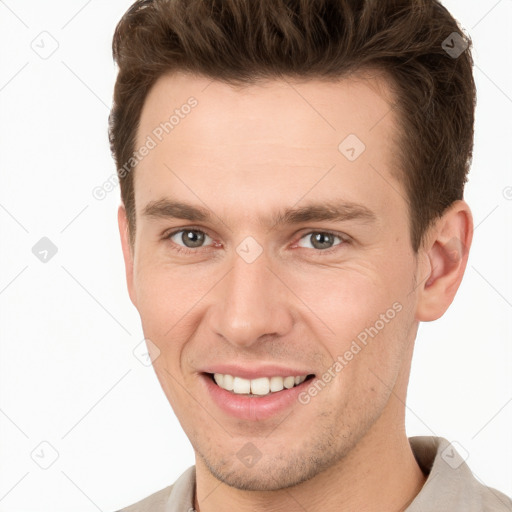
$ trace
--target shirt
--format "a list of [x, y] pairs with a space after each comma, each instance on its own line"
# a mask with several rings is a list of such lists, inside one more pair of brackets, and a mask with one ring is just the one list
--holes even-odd
[[[442, 437], [424, 436], [409, 437], [411, 448], [420, 468], [428, 477], [421, 490], [404, 512], [512, 512], [512, 500], [500, 491], [482, 484], [476, 479], [460, 454], [451, 443]], [[173, 484], [118, 512], [194, 512], [195, 476], [195, 466], [190, 466]]]

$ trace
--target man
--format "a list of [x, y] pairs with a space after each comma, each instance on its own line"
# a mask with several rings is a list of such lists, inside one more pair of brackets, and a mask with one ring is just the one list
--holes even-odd
[[173, 484], [123, 511], [265, 511], [269, 510], [378, 511], [511, 511], [512, 501], [502, 493], [478, 482], [453, 446], [445, 438], [405, 436], [405, 399], [418, 322], [438, 319], [448, 309], [462, 280], [472, 239], [473, 219], [462, 194], [472, 154], [475, 95], [469, 40], [463, 36], [451, 15], [436, 1], [261, 0], [141, 0], [134, 3], [116, 28], [113, 49], [119, 69], [110, 124], [110, 138], [121, 184], [122, 203], [118, 217], [130, 297], [138, 311], [156, 375], [196, 454], [196, 463]]

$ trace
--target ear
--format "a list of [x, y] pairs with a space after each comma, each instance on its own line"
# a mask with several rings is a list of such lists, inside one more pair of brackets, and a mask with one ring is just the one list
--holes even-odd
[[118, 223], [124, 260], [127, 285], [130, 298], [135, 307], [137, 307], [136, 300], [136, 296], [134, 288], [134, 258], [133, 249], [130, 243], [129, 236], [129, 229], [127, 216], [125, 208], [123, 204], [121, 204], [118, 209]]
[[423, 322], [436, 320], [443, 315], [452, 302], [462, 280], [466, 267], [473, 236], [473, 220], [471, 210], [464, 200], [456, 200], [431, 229], [431, 234], [427, 237], [428, 241], [422, 250], [426, 253], [427, 268], [430, 275], [420, 283], [416, 311], [416, 319]]

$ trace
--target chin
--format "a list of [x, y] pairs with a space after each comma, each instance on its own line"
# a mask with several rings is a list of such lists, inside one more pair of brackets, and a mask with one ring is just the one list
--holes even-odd
[[261, 468], [259, 470], [251, 469], [232, 471], [228, 473], [220, 472], [216, 472], [214, 468], [208, 467], [215, 478], [229, 486], [244, 491], [273, 491], [293, 487], [302, 483], [313, 477], [316, 473], [309, 476], [305, 475], [299, 473], [296, 468], [291, 472], [288, 467], [281, 471], [275, 470], [271, 473]]
[[299, 453], [289, 454], [287, 458], [282, 457], [263, 458], [251, 467], [246, 467], [236, 459], [236, 463], [224, 458], [215, 463], [201, 456], [201, 458], [211, 474], [218, 480], [233, 488], [245, 491], [274, 491], [296, 486], [313, 478], [336, 463], [338, 458], [334, 452], [326, 452], [322, 458], [299, 456]]

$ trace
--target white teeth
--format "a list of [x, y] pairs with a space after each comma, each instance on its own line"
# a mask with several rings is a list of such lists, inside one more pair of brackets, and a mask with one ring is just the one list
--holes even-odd
[[234, 392], [236, 394], [251, 394], [260, 396], [264, 396], [272, 392], [278, 392], [283, 390], [284, 388], [289, 389], [304, 382], [307, 376], [293, 376], [285, 377], [277, 376], [269, 378], [265, 377], [256, 378], [251, 380], [226, 374], [214, 373], [214, 379], [218, 386], [226, 390]]
[[287, 376], [284, 380], [284, 387], [288, 389], [294, 387], [295, 382], [295, 378], [292, 376], [288, 377]]
[[269, 393], [270, 389], [270, 383], [268, 378], [262, 377], [264, 378], [260, 378], [254, 379], [250, 381], [251, 385], [251, 392], [252, 394], [261, 395], [265, 395]]
[[229, 375], [223, 375], [223, 382], [221, 386], [222, 387], [227, 390], [230, 391], [232, 391], [234, 386], [234, 381], [233, 376]]
[[282, 377], [276, 376], [278, 377], [271, 377], [270, 382], [270, 391], [275, 392], [283, 390], [284, 386]]
[[251, 386], [251, 382], [250, 380], [238, 377], [234, 377], [233, 382], [233, 389], [234, 393], [239, 394], [249, 394], [250, 392]]

